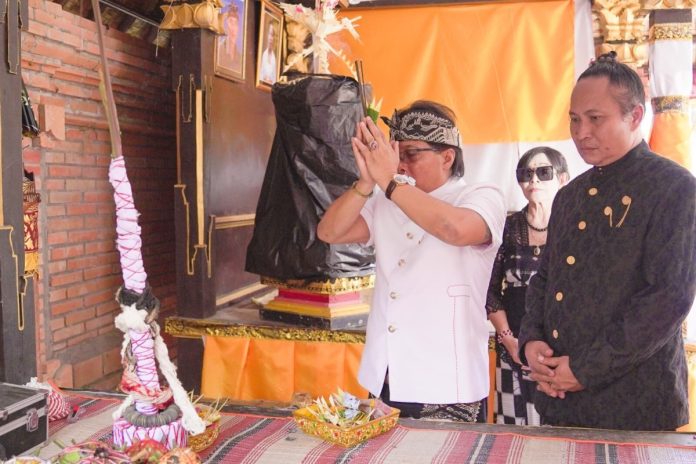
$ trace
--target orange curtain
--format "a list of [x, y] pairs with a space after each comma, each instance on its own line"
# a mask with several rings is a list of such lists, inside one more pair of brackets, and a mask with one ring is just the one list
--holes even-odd
[[652, 150], [680, 164], [688, 169], [691, 165], [693, 155], [691, 151], [691, 125], [688, 113], [672, 112], [663, 112], [655, 115], [650, 140], [650, 146]]
[[[406, 8], [352, 8], [340, 14], [351, 18], [362, 17], [357, 21], [361, 44], [348, 36], [339, 36], [333, 45], [343, 49], [350, 60], [361, 59], [364, 65], [365, 81], [373, 86], [373, 95], [384, 100], [381, 113], [390, 117], [394, 108], [402, 107], [414, 100], [424, 98], [442, 102], [455, 110], [464, 143], [471, 144], [528, 141], [560, 140], [569, 138], [567, 117], [569, 100], [574, 82], [574, 11], [573, 0], [456, 5]], [[331, 68], [341, 73], [341, 66], [334, 61]]]
[[685, 347], [686, 353], [688, 373], [688, 395], [690, 408], [689, 423], [677, 429], [679, 432], [696, 432], [696, 345], [687, 343]]
[[339, 387], [361, 398], [367, 398], [367, 391], [357, 383], [357, 371], [364, 344], [357, 343], [315, 342], [242, 337], [206, 337], [203, 363], [201, 393], [208, 398], [224, 397], [241, 400], [260, 400], [291, 402], [294, 393], [309, 393], [313, 399], [320, 396], [327, 397]]

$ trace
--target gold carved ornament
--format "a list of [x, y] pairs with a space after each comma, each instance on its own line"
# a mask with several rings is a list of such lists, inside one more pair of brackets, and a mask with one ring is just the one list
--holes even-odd
[[681, 40], [692, 41], [693, 37], [691, 23], [663, 23], [661, 24], [656, 24], [651, 27], [649, 33], [649, 41], [652, 42], [660, 40]]
[[218, 34], [224, 34], [222, 22], [222, 17], [220, 13], [222, 5], [221, 0], [207, 0], [194, 4], [185, 3], [176, 5], [161, 5], [160, 7], [164, 13], [164, 17], [160, 25], [160, 29], [168, 30], [189, 28], [208, 29]]
[[592, 8], [595, 30], [596, 55], [600, 55], [612, 51], [616, 52], [620, 61], [635, 67], [643, 66], [647, 62], [648, 52], [646, 44], [647, 26], [648, 13], [638, 1], [595, 0]]
[[165, 320], [165, 333], [176, 337], [187, 338], [199, 338], [205, 336], [230, 337], [309, 342], [359, 343], [364, 345], [365, 339], [365, 334], [361, 332], [353, 332], [308, 328], [257, 326], [233, 324], [234, 325], [206, 320], [176, 317], [170, 317]]
[[661, 97], [655, 97], [651, 99], [654, 114], [665, 113], [679, 113], [688, 114], [690, 102], [689, 96], [663, 96]]
[[368, 289], [374, 287], [375, 277], [374, 273], [366, 276], [348, 277], [331, 279], [327, 279], [323, 281], [299, 280], [292, 280], [294, 279], [284, 280], [276, 279], [264, 276], [261, 276], [261, 283], [283, 289], [289, 289], [302, 290], [315, 293], [332, 295], [342, 293], [358, 291]]

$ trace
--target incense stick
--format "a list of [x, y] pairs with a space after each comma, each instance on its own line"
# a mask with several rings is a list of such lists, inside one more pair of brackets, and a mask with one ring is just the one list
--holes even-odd
[[359, 89], [359, 93], [361, 101], [363, 112], [363, 117], [366, 117], [368, 114], [367, 109], [367, 104], [365, 96], [364, 82], [364, 78], [362, 62], [361, 60], [356, 60], [355, 64], [357, 77], [358, 77]]

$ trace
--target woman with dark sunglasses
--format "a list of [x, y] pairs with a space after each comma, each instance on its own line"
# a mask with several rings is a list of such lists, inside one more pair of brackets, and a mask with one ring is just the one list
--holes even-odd
[[502, 244], [499, 249], [494, 264], [487, 297], [486, 307], [489, 319], [496, 329], [496, 350], [498, 354], [496, 364], [496, 387], [495, 410], [497, 424], [539, 425], [540, 419], [533, 406], [533, 394], [536, 388], [535, 382], [528, 377], [528, 368], [522, 365], [518, 353], [518, 336], [521, 320], [525, 310], [525, 296], [528, 283], [537, 270], [540, 257], [546, 243], [546, 232], [553, 200], [557, 191], [569, 181], [567, 162], [561, 153], [551, 148], [541, 146], [527, 151], [519, 160], [516, 171], [516, 177], [528, 204], [520, 211], [510, 214], [506, 220]]

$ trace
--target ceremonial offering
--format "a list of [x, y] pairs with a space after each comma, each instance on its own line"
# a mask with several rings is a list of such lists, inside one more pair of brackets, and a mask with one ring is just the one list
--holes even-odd
[[[102, 95], [110, 135], [112, 155], [108, 173], [109, 181], [113, 187], [116, 216], [117, 248], [119, 253], [123, 283], [115, 295], [122, 311], [115, 319], [115, 326], [124, 333], [121, 354], [124, 370], [119, 387], [128, 396], [112, 415], [114, 420], [112, 429], [114, 445], [120, 449], [126, 448], [139, 441], [150, 439], [163, 443], [169, 449], [185, 446], [188, 433], [201, 433], [205, 427], [189, 400], [176, 374], [176, 368], [169, 358], [168, 349], [161, 336], [157, 320], [160, 304], [148, 284], [142, 256], [141, 228], [138, 223], [139, 213], [135, 206], [131, 184], [127, 174], [120, 127], [113, 94], [104, 44], [104, 36], [98, 0], [91, 0], [94, 11], [101, 62], [100, 75], [103, 88]], [[160, 373], [165, 381], [166, 385], [160, 384]]]
[[147, 439], [136, 442], [126, 449], [126, 454], [129, 456], [130, 462], [138, 464], [157, 463], [163, 455], [168, 452], [168, 448], [157, 440]]
[[200, 464], [201, 461], [198, 455], [192, 449], [188, 448], [175, 448], [170, 451], [160, 459], [159, 464]]
[[188, 445], [194, 452], [200, 452], [212, 445], [219, 435], [219, 421], [221, 417], [220, 411], [226, 403], [226, 400], [221, 406], [217, 400], [212, 406], [196, 404], [196, 409], [206, 428], [202, 433], [189, 436], [188, 441]]
[[396, 425], [400, 411], [385, 404], [378, 399], [366, 400], [360, 400], [354, 396], [339, 389], [337, 393], [330, 395], [328, 401], [323, 398], [316, 399], [313, 405], [294, 411], [293, 415], [298, 427], [304, 432], [340, 446], [351, 447], [390, 430]]
[[90, 463], [107, 464], [124, 464], [132, 462], [127, 454], [113, 450], [107, 443], [96, 441], [87, 441], [64, 449], [57, 459], [57, 464], [86, 464]]
[[46, 461], [36, 457], [32, 456], [20, 456], [3, 462], [6, 464], [50, 464], [50, 461]]
[[44, 443], [48, 437], [47, 399], [48, 392], [44, 390], [31, 388], [5, 383], [0, 383], [0, 445], [0, 461], [22, 454]]

